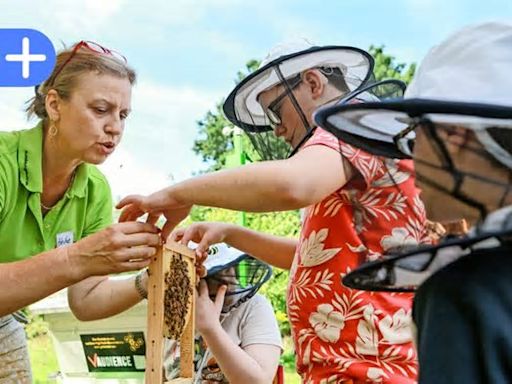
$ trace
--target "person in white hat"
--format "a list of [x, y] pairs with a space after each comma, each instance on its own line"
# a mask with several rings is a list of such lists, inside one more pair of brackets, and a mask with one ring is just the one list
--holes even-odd
[[[412, 302], [411, 294], [372, 294], [350, 289], [342, 284], [341, 277], [365, 261], [377, 257], [389, 247], [399, 245], [404, 240], [418, 242], [425, 240], [423, 207], [414, 184], [412, 161], [387, 161], [350, 146], [314, 125], [312, 112], [321, 105], [346, 99], [366, 87], [372, 74], [373, 60], [369, 54], [357, 48], [334, 46], [316, 47], [304, 42], [300, 45], [281, 45], [274, 49], [258, 70], [239, 83], [227, 98], [223, 109], [229, 120], [247, 132], [257, 133], [272, 129], [275, 135], [284, 139], [292, 149], [292, 156], [284, 160], [265, 161], [189, 179], [146, 197], [132, 196], [123, 199], [117, 207], [124, 207], [119, 220], [134, 220], [147, 211], [150, 223], [163, 212], [167, 220], [162, 231], [165, 237], [187, 214], [193, 204], [256, 212], [278, 211], [305, 208], [304, 218], [299, 239], [287, 239], [254, 232], [241, 227], [219, 223], [202, 223], [193, 225], [184, 232], [180, 230], [172, 236], [199, 243], [197, 254], [202, 254], [211, 244], [224, 241], [272, 265], [291, 270], [287, 299], [288, 311], [297, 357], [297, 369], [304, 382], [353, 382], [378, 381], [385, 383], [416, 383], [417, 364], [409, 326]], [[389, 170], [399, 182], [399, 192], [388, 174]]]
[[[209, 248], [209, 256], [204, 265], [208, 274], [200, 282], [196, 305], [196, 327], [197, 331], [195, 351], [195, 366], [196, 376], [193, 383], [270, 383], [276, 374], [282, 347], [280, 332], [271, 304], [265, 297], [257, 293], [260, 288], [272, 275], [271, 267], [236, 249], [223, 244], [218, 244]], [[166, 379], [171, 380], [179, 375], [179, 347], [175, 340], [168, 340], [164, 346]]]
[[[345, 277], [345, 283], [355, 287], [376, 290], [404, 291], [417, 288], [414, 309], [414, 319], [418, 329], [419, 383], [512, 383], [512, 258], [512, 76], [512, 23], [490, 22], [464, 28], [433, 48], [425, 58], [402, 101], [325, 108], [317, 112], [316, 121], [337, 136], [371, 152], [396, 158], [408, 157], [413, 153], [429, 217], [439, 220], [451, 220], [463, 217], [474, 226], [469, 232], [447, 237], [433, 246], [411, 247], [404, 253], [392, 254], [385, 260], [371, 263]], [[386, 131], [374, 124], [375, 116], [383, 116], [395, 127]], [[417, 137], [413, 151], [406, 136], [415, 129]]]

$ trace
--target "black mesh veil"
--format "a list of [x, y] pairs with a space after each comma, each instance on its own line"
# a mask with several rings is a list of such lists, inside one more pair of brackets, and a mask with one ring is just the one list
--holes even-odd
[[237, 307], [254, 296], [264, 283], [269, 280], [272, 274], [272, 270], [269, 265], [251, 257], [245, 253], [241, 258], [217, 270], [212, 274], [208, 274], [206, 278], [210, 294], [214, 298], [217, 290], [221, 285], [225, 285], [227, 289], [222, 312], [226, 313]]

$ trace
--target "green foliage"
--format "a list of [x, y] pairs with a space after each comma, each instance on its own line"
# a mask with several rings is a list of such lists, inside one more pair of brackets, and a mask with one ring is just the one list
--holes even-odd
[[231, 136], [224, 135], [223, 131], [224, 127], [232, 126], [222, 113], [222, 107], [223, 101], [217, 104], [215, 112], [208, 111], [204, 119], [198, 122], [199, 138], [195, 140], [193, 148], [194, 152], [202, 157], [203, 161], [211, 164], [207, 171], [214, 171], [223, 168], [226, 164], [226, 156], [233, 148], [233, 141]]
[[61, 382], [57, 380], [59, 369], [56, 355], [52, 341], [49, 335], [42, 335], [29, 339], [28, 342], [29, 353], [33, 375], [33, 384], [45, 384]]
[[203, 221], [213, 221], [233, 223], [237, 223], [238, 216], [238, 212], [225, 209], [216, 208], [208, 207], [194, 206], [189, 216], [183, 225], [188, 225], [192, 222]]
[[[207, 171], [213, 171], [221, 169], [226, 166], [226, 158], [229, 152], [233, 150], [233, 135], [223, 132], [224, 127], [232, 127], [232, 125], [225, 117], [222, 110], [223, 100], [217, 104], [214, 112], [208, 111], [203, 119], [198, 122], [199, 138], [195, 140], [193, 147], [193, 151], [202, 157], [203, 161], [210, 164]], [[258, 68], [260, 62], [256, 60], [251, 60], [246, 63], [245, 71], [239, 71], [237, 74], [237, 83], [239, 82], [249, 74]], [[244, 146], [247, 150], [248, 154], [252, 161], [258, 161], [258, 156], [254, 151], [248, 137], [243, 136]]]
[[283, 339], [283, 352], [280, 359], [280, 364], [284, 367], [285, 375], [285, 384], [294, 383], [301, 383], [300, 377], [296, 371], [296, 358], [293, 345], [293, 339], [289, 336], [285, 336]]
[[239, 71], [237, 74], [237, 83], [238, 83], [243, 80], [246, 76], [253, 72], [259, 67], [260, 63], [260, 61], [254, 59], [247, 61], [245, 71]]
[[272, 304], [279, 326], [282, 336], [290, 335], [290, 325], [287, 314], [286, 307], [286, 291], [289, 275], [288, 271], [275, 268], [273, 268], [273, 277], [260, 289], [260, 293], [267, 297]]
[[48, 332], [48, 324], [41, 315], [36, 315], [31, 312], [28, 308], [24, 308], [23, 312], [29, 322], [25, 327], [25, 331], [29, 340], [37, 337], [46, 335]]
[[29, 322], [25, 327], [25, 331], [27, 336], [28, 342], [29, 353], [33, 375], [33, 383], [37, 384], [50, 383], [55, 383], [56, 381], [50, 378], [55, 376], [59, 370], [58, 364], [53, 344], [48, 332], [48, 324], [41, 315], [34, 314], [26, 307], [23, 312]]
[[300, 226], [300, 218], [299, 211], [286, 211], [282, 212], [256, 213], [247, 213], [246, 223], [247, 227], [261, 232], [270, 233], [278, 236], [293, 237], [298, 237]]
[[293, 351], [287, 351], [283, 353], [280, 360], [280, 364], [284, 366], [284, 367], [288, 369], [292, 368], [292, 370], [295, 366], [295, 356]]
[[391, 78], [401, 80], [408, 84], [411, 80], [414, 74], [417, 65], [414, 63], [408, 65], [404, 63], [397, 63], [395, 57], [384, 53], [384, 46], [377, 46], [371, 45], [368, 51], [375, 58], [375, 64], [374, 73], [376, 80], [382, 80]]
[[[287, 384], [301, 384], [302, 382], [301, 378], [297, 373], [294, 364], [290, 366], [285, 363], [281, 362], [281, 364], [285, 366], [284, 377], [284, 382]], [[284, 356], [290, 354], [294, 361], [295, 358], [293, 353], [284, 352], [282, 356], [283, 360]]]

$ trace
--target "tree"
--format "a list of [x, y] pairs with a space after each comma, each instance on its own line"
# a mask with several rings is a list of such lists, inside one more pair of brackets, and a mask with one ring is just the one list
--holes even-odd
[[385, 54], [383, 45], [376, 47], [378, 46], [371, 45], [368, 51], [375, 59], [375, 64], [374, 71], [375, 77], [378, 81], [391, 78], [401, 80], [408, 84], [409, 84], [414, 74], [417, 65], [414, 63], [408, 65], [404, 63], [396, 63], [395, 57]]
[[[221, 100], [216, 106], [215, 112], [208, 111], [205, 117], [198, 122], [199, 138], [195, 140], [193, 147], [193, 151], [202, 157], [203, 161], [210, 164], [206, 171], [213, 171], [221, 169], [226, 166], [226, 162], [227, 154], [233, 150], [233, 137], [225, 132], [223, 128], [233, 126], [225, 117], [222, 111], [222, 106], [225, 100]], [[238, 83], [258, 68], [260, 62], [256, 60], [249, 60], [246, 64], [245, 71], [238, 71], [236, 83]], [[251, 149], [252, 147], [248, 138], [244, 136], [244, 147], [250, 150], [249, 156], [252, 160], [256, 160], [257, 156]]]
[[216, 105], [215, 112], [208, 111], [204, 119], [198, 122], [200, 137], [195, 140], [193, 148], [194, 152], [202, 157], [203, 161], [211, 164], [207, 171], [213, 171], [221, 169], [226, 166], [226, 157], [229, 152], [233, 150], [233, 139], [224, 134], [224, 128], [230, 125], [229, 121], [225, 118], [222, 112], [222, 108], [223, 100]]

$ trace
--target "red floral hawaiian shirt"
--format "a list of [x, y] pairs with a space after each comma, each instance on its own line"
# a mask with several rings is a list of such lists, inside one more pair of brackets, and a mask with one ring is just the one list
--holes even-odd
[[304, 146], [323, 145], [338, 151], [358, 172], [347, 184], [315, 205], [305, 209], [302, 229], [290, 275], [287, 302], [297, 356], [297, 367], [305, 383], [416, 383], [417, 363], [411, 332], [411, 317], [412, 295], [405, 293], [366, 292], [347, 288], [341, 282], [342, 277], [363, 262], [378, 259], [388, 249], [427, 241], [425, 226], [425, 211], [414, 183], [413, 161], [386, 159], [371, 155], [343, 142], [318, 127], [313, 136]]

